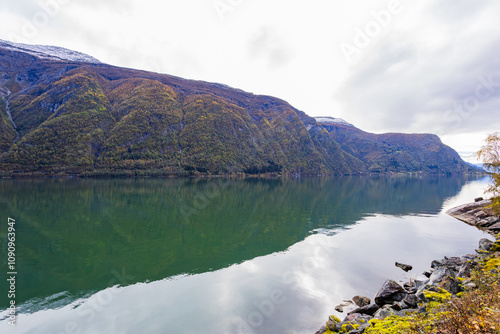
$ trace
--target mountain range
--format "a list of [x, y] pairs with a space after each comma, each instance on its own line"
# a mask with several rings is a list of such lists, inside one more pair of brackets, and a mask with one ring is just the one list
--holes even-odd
[[446, 174], [477, 172], [477, 168], [465, 163], [453, 149], [443, 144], [435, 134], [374, 134], [365, 132], [340, 119], [328, 117], [314, 118], [278, 98], [249, 93], [220, 84], [185, 79], [174, 76], [118, 67], [102, 63], [90, 56], [63, 48], [48, 46], [27, 45], [0, 40], [0, 172], [4, 175], [177, 175], [254, 174], [270, 173], [283, 174], [323, 174], [406, 173], [411, 172]]

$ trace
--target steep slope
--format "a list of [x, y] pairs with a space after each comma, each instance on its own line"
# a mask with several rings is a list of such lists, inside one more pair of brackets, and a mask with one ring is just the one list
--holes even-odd
[[344, 151], [351, 154], [364, 162], [369, 173], [408, 172], [439, 173], [443, 174], [456, 173], [465, 173], [478, 171], [472, 166], [463, 161], [456, 151], [442, 143], [438, 136], [431, 134], [409, 134], [393, 133], [379, 134], [367, 133], [340, 119], [323, 117], [315, 119], [328, 130], [332, 139], [339, 143]]
[[4, 152], [10, 149], [17, 135], [12, 122], [9, 117], [8, 111], [7, 110], [7, 106], [3, 99], [0, 99], [0, 152]]
[[[359, 130], [358, 135], [333, 131], [282, 100], [273, 97], [256, 95], [219, 84], [188, 80], [168, 75], [110, 66], [84, 54], [56, 47], [21, 45], [0, 40], [0, 172], [10, 175], [23, 174], [142, 175], [184, 175], [245, 173], [250, 174], [271, 173], [294, 174], [356, 174], [370, 172], [403, 172], [412, 171], [457, 173], [468, 171], [452, 149], [440, 147], [437, 137], [430, 139], [428, 147], [419, 147], [420, 140], [412, 135], [394, 135], [380, 140]], [[435, 162], [432, 166], [423, 169], [421, 159]], [[429, 156], [431, 150], [437, 150], [435, 156]], [[353, 127], [346, 122], [343, 127]]]
[[0, 169], [7, 172], [52, 174], [57, 173], [146, 175], [168, 175], [254, 173], [272, 172], [306, 174], [347, 174], [364, 172], [364, 166], [360, 161], [342, 151], [339, 145], [330, 139], [326, 130], [317, 124], [314, 119], [297, 110], [284, 101], [266, 96], [258, 96], [218, 84], [187, 80], [171, 76], [115, 67], [99, 63], [77, 62], [58, 59], [46, 54], [41, 57], [14, 47], [5, 47], [0, 46], [0, 87], [2, 91], [0, 151]]

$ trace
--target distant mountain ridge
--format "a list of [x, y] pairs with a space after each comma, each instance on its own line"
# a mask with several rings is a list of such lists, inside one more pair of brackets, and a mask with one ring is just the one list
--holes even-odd
[[[474, 172], [473, 168], [454, 155], [452, 149], [442, 144], [436, 136], [425, 135], [437, 152], [446, 152], [444, 158], [421, 151], [417, 145], [411, 145], [413, 135], [392, 135], [390, 142], [401, 149], [399, 154], [371, 154], [367, 151], [370, 147], [381, 153], [388, 146], [372, 135], [365, 133], [344, 121], [318, 121], [277, 98], [252, 94], [220, 84], [189, 80], [173, 76], [117, 67], [101, 63], [93, 57], [62, 48], [21, 45], [0, 40], [0, 171], [7, 175], [26, 174], [139, 175], [162, 175], [247, 174], [273, 173], [288, 174], [348, 174], [396, 172], [459, 173]], [[428, 162], [404, 161], [408, 154], [435, 159], [430, 167], [423, 166]], [[392, 158], [397, 159], [397, 168], [391, 167]]]
[[463, 161], [457, 152], [442, 143], [438, 136], [431, 134], [410, 134], [394, 133], [376, 134], [365, 132], [342, 120], [322, 118], [317, 120], [328, 130], [332, 139], [339, 143], [344, 151], [363, 161], [369, 173], [381, 173], [422, 172], [428, 174], [438, 171], [442, 173], [452, 173], [456, 170], [471, 168], [475, 169], [476, 167]]

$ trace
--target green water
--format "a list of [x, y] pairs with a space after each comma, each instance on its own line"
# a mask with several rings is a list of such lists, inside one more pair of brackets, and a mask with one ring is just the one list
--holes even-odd
[[[16, 303], [21, 307], [19, 321], [28, 324], [44, 310], [54, 312], [74, 302], [83, 302], [91, 296], [112, 287], [139, 294], [136, 298], [149, 300], [145, 291], [154, 283], [162, 282], [164, 291], [171, 289], [173, 284], [201, 284], [210, 272], [227, 278], [230, 272], [241, 274], [241, 268], [271, 256], [282, 259], [278, 263], [300, 264], [300, 254], [293, 260], [286, 257], [313, 235], [340, 235], [343, 231], [354, 230], [364, 220], [382, 215], [394, 219], [416, 216], [439, 216], [446, 200], [455, 196], [472, 180], [462, 177], [338, 177], [334, 178], [267, 179], [138, 179], [84, 180], [78, 179], [0, 180], [0, 219], [6, 223], [0, 228], [2, 244], [2, 263], [6, 264], [6, 237], [8, 217], [16, 219], [17, 255], [17, 284]], [[173, 307], [182, 314], [166, 325], [158, 315], [158, 329], [143, 332], [173, 333], [192, 332], [188, 330], [171, 331], [165, 327], [182, 328], [187, 310], [202, 310], [201, 306], [195, 307], [189, 296], [185, 296], [187, 305], [166, 303], [165, 307]], [[237, 290], [236, 299], [220, 306], [221, 311], [209, 319], [216, 325], [226, 315], [222, 309], [256, 297], [245, 290], [258, 283], [244, 284], [241, 279], [226, 283]], [[479, 234], [469, 234], [466, 244], [460, 237], [456, 247], [461, 251], [477, 241]], [[256, 333], [267, 333], [276, 330], [276, 319], [271, 326], [261, 325], [251, 328]], [[6, 269], [0, 272], [0, 291], [7, 291]], [[92, 333], [91, 325], [84, 321], [79, 328], [81, 333]], [[0, 310], [9, 306], [6, 294], [2, 293]], [[106, 315], [107, 321], [113, 321], [119, 314], [113, 311]], [[141, 321], [129, 319], [125, 328], [132, 328]], [[271, 272], [278, 264], [271, 264], [261, 270]], [[56, 334], [57, 321], [47, 318]], [[205, 333], [215, 333], [224, 329], [211, 330], [207, 323]], [[119, 333], [128, 331], [115, 329], [102, 332]], [[38, 333], [32, 329], [24, 329], [26, 333]], [[280, 291], [290, 290], [278, 284]], [[159, 306], [148, 312], [154, 315]], [[266, 283], [277, 279], [268, 277]]]

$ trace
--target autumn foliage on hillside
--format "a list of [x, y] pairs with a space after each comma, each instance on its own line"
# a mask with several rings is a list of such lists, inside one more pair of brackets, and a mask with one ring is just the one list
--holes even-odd
[[360, 143], [336, 138], [313, 119], [280, 99], [248, 93], [219, 84], [188, 80], [168, 75], [115, 67], [104, 64], [93, 64], [39, 59], [27, 54], [0, 49], [0, 174], [9, 175], [18, 174], [144, 175], [257, 174], [267, 173], [282, 174], [355, 174], [373, 172], [461, 173], [469, 169], [459, 158], [441, 154], [442, 144], [437, 144], [436, 157], [442, 156], [441, 160], [432, 161], [428, 155], [422, 155], [417, 146], [402, 146], [396, 143], [399, 139], [394, 137], [396, 152], [390, 155], [385, 152], [385, 146], [371, 154], [366, 154], [374, 145], [370, 142]]

